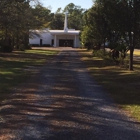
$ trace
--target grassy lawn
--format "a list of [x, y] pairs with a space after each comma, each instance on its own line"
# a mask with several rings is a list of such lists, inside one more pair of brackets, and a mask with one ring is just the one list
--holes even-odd
[[134, 53], [134, 55], [136, 55], [140, 56], [140, 50], [135, 50]]
[[35, 70], [41, 66], [50, 58], [58, 52], [53, 50], [54, 51], [48, 50], [28, 50], [24, 52], [15, 51], [11, 53], [0, 53], [0, 100], [3, 100], [9, 92], [10, 92], [11, 88], [18, 86], [18, 84], [26, 81], [31, 76], [35, 75], [37, 71]]
[[[125, 68], [120, 68], [120, 67], [115, 65], [112, 61], [104, 60], [98, 57], [93, 57], [91, 52], [88, 52], [84, 50], [80, 52], [82, 52], [82, 59], [87, 65], [89, 70], [95, 79], [98, 83], [98, 84], [102, 85], [104, 89], [114, 100], [118, 105], [120, 107], [126, 110], [127, 113], [132, 116], [136, 118], [140, 121], [140, 58], [139, 59], [135, 58], [134, 65], [134, 71], [130, 71]], [[140, 57], [140, 51], [135, 51], [134, 54], [134, 56], [138, 56]]]

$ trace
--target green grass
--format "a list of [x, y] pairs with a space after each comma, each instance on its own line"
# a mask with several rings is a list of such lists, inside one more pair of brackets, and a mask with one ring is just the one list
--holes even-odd
[[[93, 57], [90, 52], [83, 52], [82, 54], [83, 58], [82, 56], [83, 61], [87, 64], [89, 70], [95, 79], [98, 83], [98, 84], [102, 85], [104, 89], [114, 100], [118, 105], [120, 107], [127, 111], [130, 115], [136, 118], [140, 121], [140, 59], [135, 61], [134, 62], [134, 71], [129, 71], [128, 69], [119, 67], [120, 66], [116, 66], [113, 62], [96, 57]], [[134, 55], [138, 55], [140, 53], [136, 51]]]
[[[36, 74], [36, 69], [43, 65], [44, 65], [45, 62], [51, 58], [53, 58], [52, 56], [58, 53], [57, 51], [45, 50], [28, 50], [24, 52], [17, 51], [10, 53], [0, 53], [0, 100], [2, 100], [5, 98], [12, 88], [18, 86], [18, 84], [19, 84], [26, 81], [27, 80], [32, 76]], [[35, 66], [35, 69], [34, 68]]]
[[135, 50], [134, 53], [134, 55], [136, 55], [140, 56], [140, 50]]
[[37, 54], [48, 55], [46, 56], [51, 55], [58, 53], [57, 52], [57, 51], [52, 50], [54, 51], [50, 50], [46, 50], [38, 49], [37, 50], [35, 49], [33, 50], [26, 50], [25, 53]]

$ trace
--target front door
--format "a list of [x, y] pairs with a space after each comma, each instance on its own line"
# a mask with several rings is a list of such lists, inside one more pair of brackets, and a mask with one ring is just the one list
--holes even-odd
[[60, 39], [59, 42], [59, 46], [62, 47], [73, 47], [74, 45], [73, 41], [74, 42], [73, 40], [68, 40]]
[[42, 46], [42, 39], [40, 39], [40, 46]]

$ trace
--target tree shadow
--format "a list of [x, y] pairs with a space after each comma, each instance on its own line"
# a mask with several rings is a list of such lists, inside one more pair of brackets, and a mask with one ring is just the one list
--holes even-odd
[[63, 51], [61, 55], [58, 56], [45, 66], [40, 72], [38, 78], [34, 78], [29, 81], [17, 89], [10, 98], [6, 100], [1, 103], [0, 112], [1, 117], [0, 122], [0, 138], [5, 138], [9, 135], [9, 139], [40, 140], [74, 140], [72, 139], [79, 140], [99, 140], [97, 139], [111, 140], [114, 138], [118, 139], [120, 138], [129, 140], [134, 139], [139, 139], [140, 137], [139, 129], [135, 129], [134, 125], [139, 126], [139, 123], [127, 118], [116, 106], [112, 100], [104, 93], [103, 88], [94, 81], [86, 70], [86, 66], [79, 60], [80, 58], [75, 51], [71, 52], [67, 51], [65, 52]]

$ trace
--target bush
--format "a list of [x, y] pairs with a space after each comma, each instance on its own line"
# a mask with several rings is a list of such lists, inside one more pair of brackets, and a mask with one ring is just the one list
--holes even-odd
[[25, 51], [25, 45], [24, 44], [20, 44], [19, 47], [20, 52], [21, 51]]
[[2, 46], [0, 46], [0, 51], [3, 52], [11, 53], [13, 51], [13, 47], [12, 46], [4, 45]]
[[39, 47], [41, 45], [37, 44], [29, 44], [33, 47]]
[[26, 48], [25, 49], [31, 50], [32, 49], [32, 45], [30, 44], [26, 45]]
[[0, 52], [4, 51], [3, 50], [3, 47], [1, 45], [0, 47]]
[[52, 45], [48, 44], [43, 44], [42, 47], [50, 47]]
[[98, 50], [93, 50], [93, 56], [96, 57], [104, 58], [108, 56], [109, 56], [109, 52], [105, 51], [102, 49]]

